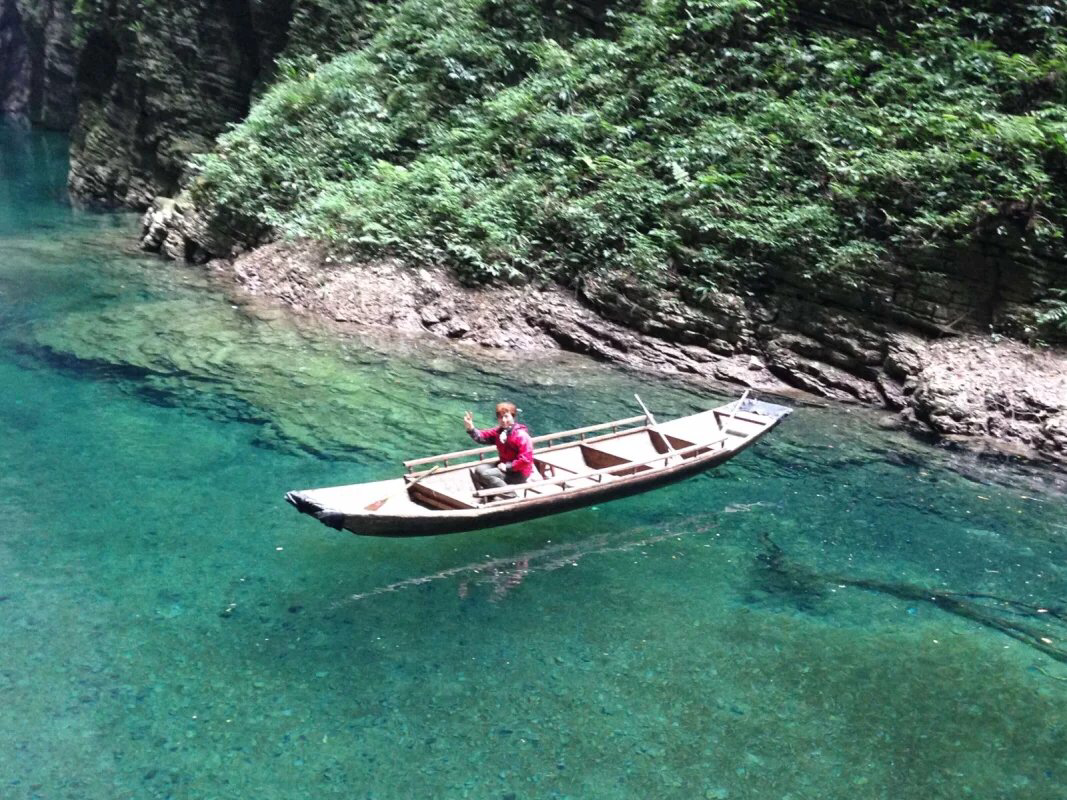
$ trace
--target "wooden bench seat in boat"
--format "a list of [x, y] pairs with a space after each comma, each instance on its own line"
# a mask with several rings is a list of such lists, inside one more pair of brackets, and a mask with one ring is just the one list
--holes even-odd
[[696, 443], [707, 443], [710, 447], [721, 446], [729, 435], [739, 436], [747, 435], [747, 431], [742, 432], [737, 429], [751, 425], [752, 416], [739, 412], [730, 424], [730, 432], [723, 431], [723, 425], [729, 423], [730, 413], [723, 414], [718, 408], [708, 411], [662, 423], [657, 428], [666, 435], [676, 449], [682, 449], [675, 440], [684, 440]]
[[[428, 476], [410, 489], [413, 498], [433, 508], [446, 509], [470, 509], [480, 507], [481, 501], [475, 494], [476, 489], [472, 476], [473, 468], [450, 470]], [[544, 485], [530, 491], [529, 493], [550, 494], [562, 491], [559, 486]], [[528, 481], [542, 481], [542, 473], [536, 465]], [[516, 491], [522, 496], [522, 484], [516, 484]]]
[[[535, 464], [544, 479], [565, 478], [570, 475], [589, 472], [591, 468], [585, 459], [582, 448], [578, 446], [549, 451], [540, 455], [535, 453]], [[565, 483], [566, 488], [572, 488], [600, 483], [597, 479], [586, 477], [577, 477]], [[533, 490], [548, 493], [543, 490], [564, 491], [564, 487], [559, 485], [546, 485]]]
[[[670, 456], [671, 449], [680, 450], [690, 446], [694, 443], [665, 431], [670, 448], [664, 442], [664, 436], [655, 431], [640, 430], [633, 433], [598, 442], [594, 445], [582, 445], [583, 454], [589, 467], [599, 469], [624, 465], [630, 462], [645, 462], [659, 455]], [[631, 474], [653, 468], [646, 463], [634, 467], [633, 472], [619, 471], [617, 475]]]
[[452, 469], [428, 476], [410, 489], [412, 497], [432, 508], [445, 509], [472, 509], [478, 507], [478, 503], [473, 494], [475, 487], [472, 480], [470, 469]]
[[[716, 422], [720, 429], [731, 435], [740, 436], [747, 436], [764, 428], [766, 424], [766, 420], [757, 415], [739, 411], [727, 413], [717, 409], [710, 412], [715, 415]], [[728, 430], [724, 430], [724, 426], [728, 426]]]

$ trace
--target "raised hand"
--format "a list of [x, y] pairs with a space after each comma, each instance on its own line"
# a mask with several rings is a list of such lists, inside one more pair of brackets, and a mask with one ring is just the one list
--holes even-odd
[[465, 412], [463, 420], [465, 428], [468, 432], [474, 428], [472, 412], [469, 410]]

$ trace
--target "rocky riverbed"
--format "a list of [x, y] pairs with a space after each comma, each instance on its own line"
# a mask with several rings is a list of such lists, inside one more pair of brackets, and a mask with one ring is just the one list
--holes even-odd
[[[770, 303], [740, 303], [724, 297], [723, 304], [739, 306], [723, 324], [743, 333], [732, 340], [693, 336], [689, 343], [611, 321], [596, 307], [606, 305], [605, 287], [590, 286], [577, 293], [558, 288], [502, 287], [476, 290], [462, 286], [444, 270], [411, 269], [393, 259], [362, 263], [332, 255], [319, 244], [272, 243], [232, 259], [213, 259], [208, 268], [239, 292], [280, 301], [297, 312], [325, 317], [343, 324], [438, 336], [467, 346], [526, 351], [565, 349], [648, 373], [708, 386], [736, 385], [797, 400], [859, 403], [886, 409], [885, 425], [903, 427], [930, 440], [991, 455], [1024, 459], [1067, 468], [1067, 352], [993, 336], [970, 333], [932, 339], [888, 323], [872, 323], [845, 312], [811, 306], [807, 324], [781, 328], [760, 319], [761, 314], [782, 318], [782, 309]], [[672, 298], [658, 313], [687, 314], [684, 304]], [[675, 330], [686, 330], [692, 321], [681, 319]], [[811, 325], [824, 325], [820, 335], [812, 335]], [[708, 313], [691, 309], [694, 318]]]

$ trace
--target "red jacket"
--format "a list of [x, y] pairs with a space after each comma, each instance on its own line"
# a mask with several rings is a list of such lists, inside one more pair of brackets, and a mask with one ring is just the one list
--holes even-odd
[[521, 423], [516, 423], [506, 432], [500, 425], [493, 429], [471, 430], [469, 435], [477, 442], [483, 444], [495, 443], [500, 461], [504, 462], [504, 469], [521, 474], [525, 478], [529, 477], [533, 470], [533, 446], [527, 427]]

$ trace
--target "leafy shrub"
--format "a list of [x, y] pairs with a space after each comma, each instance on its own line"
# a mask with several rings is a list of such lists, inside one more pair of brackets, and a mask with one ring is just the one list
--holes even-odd
[[[320, 238], [364, 254], [398, 253], [415, 263], [448, 264], [471, 283], [496, 279], [576, 281], [592, 270], [612, 270], [653, 286], [670, 281], [698, 299], [713, 287], [757, 279], [769, 269], [786, 270], [803, 279], [859, 283], [893, 253], [961, 241], [1008, 225], [1043, 247], [1057, 250], [1067, 209], [1067, 45], [1063, 35], [1067, 3], [948, 2], [684, 0], [589, 4], [581, 14], [564, 4], [493, 0], [408, 0], [363, 7], [353, 49], [319, 63], [305, 42], [280, 69], [281, 80], [263, 95], [246, 120], [221, 138], [216, 151], [198, 160], [193, 191], [204, 204], [225, 208], [252, 229]], [[850, 13], [857, 25], [836, 30], [810, 24], [810, 11]]]
[[1067, 338], [1067, 289], [1053, 289], [1051, 297], [1044, 301], [1036, 319], [1038, 325], [1050, 334], [1062, 338]]

